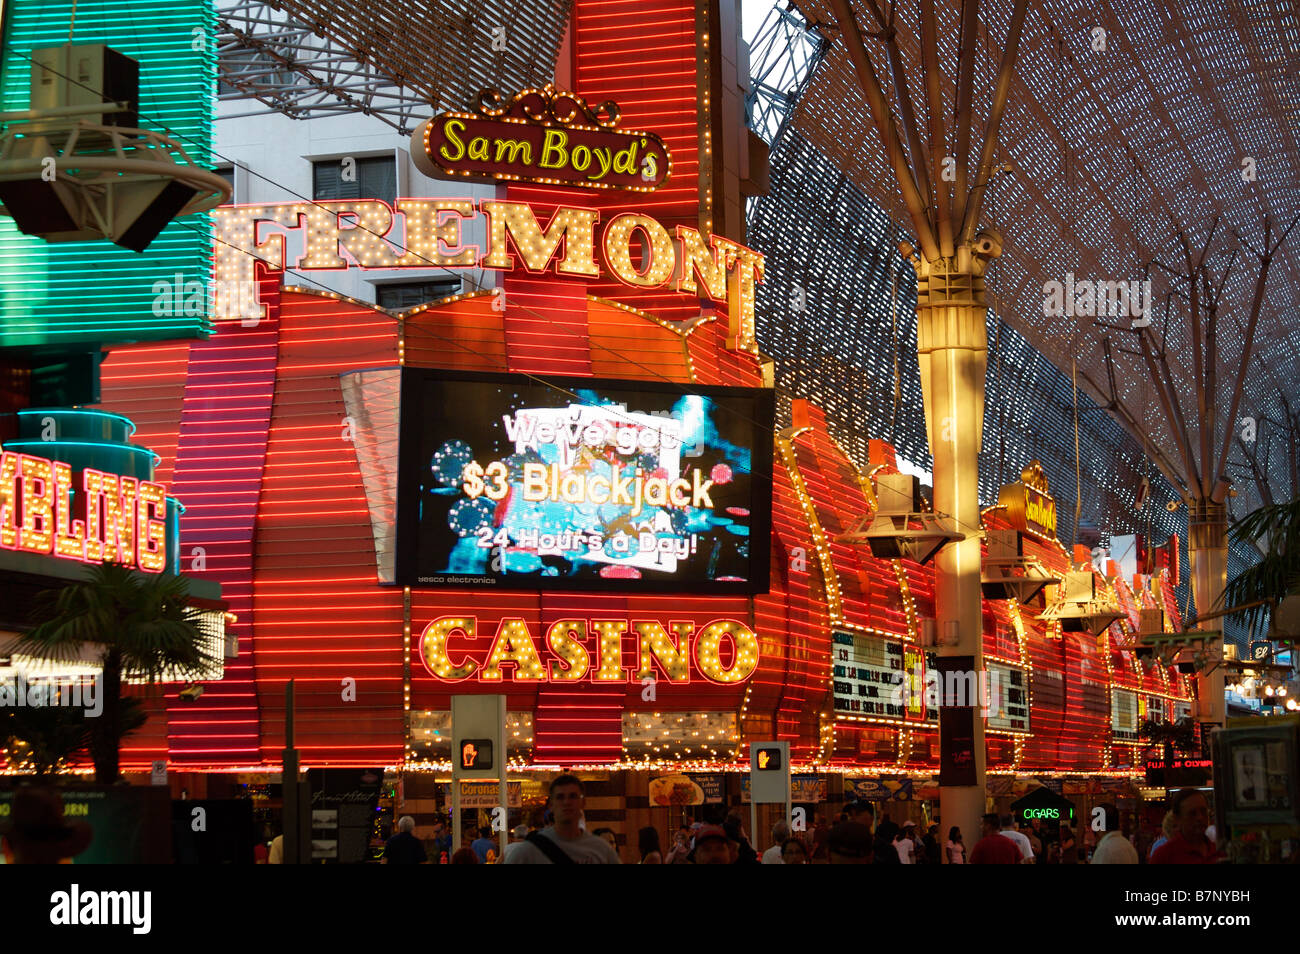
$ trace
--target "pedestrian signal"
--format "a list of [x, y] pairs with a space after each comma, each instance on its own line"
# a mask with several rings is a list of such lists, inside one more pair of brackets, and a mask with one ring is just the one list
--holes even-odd
[[465, 770], [490, 770], [493, 766], [493, 742], [489, 739], [467, 739], [460, 742], [460, 767]]
[[754, 769], [758, 771], [778, 771], [782, 769], [781, 752], [780, 748], [761, 748], [756, 750], [754, 756]]

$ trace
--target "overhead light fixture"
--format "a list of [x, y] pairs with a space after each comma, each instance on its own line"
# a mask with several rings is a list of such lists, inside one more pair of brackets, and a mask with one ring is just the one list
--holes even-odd
[[931, 559], [947, 544], [964, 538], [963, 534], [946, 529], [944, 525], [948, 520], [945, 515], [921, 511], [920, 480], [915, 474], [877, 474], [874, 479], [877, 504], [876, 513], [860, 517], [852, 528], [834, 538], [839, 542], [868, 545], [873, 556], [879, 559], [909, 559], [923, 565]]

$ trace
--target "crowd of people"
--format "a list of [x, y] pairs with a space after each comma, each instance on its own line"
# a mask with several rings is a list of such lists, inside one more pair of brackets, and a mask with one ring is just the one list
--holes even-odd
[[[640, 828], [637, 837], [638, 864], [806, 864], [810, 863], [937, 864], [1170, 864], [1209, 863], [1222, 860], [1208, 816], [1208, 804], [1203, 793], [1190, 788], [1173, 794], [1160, 838], [1121, 825], [1119, 810], [1112, 803], [1094, 807], [1091, 823], [1077, 832], [1068, 824], [1050, 825], [1034, 820], [1022, 829], [1012, 815], [983, 815], [981, 838], [968, 848], [957, 825], [943, 839], [937, 818], [924, 829], [911, 819], [898, 823], [884, 816], [876, 823], [876, 807], [868, 800], [849, 801], [833, 826], [819, 815], [810, 832], [796, 832], [783, 820], [772, 825], [772, 845], [760, 853], [751, 844], [740, 812], [734, 809], [719, 821], [680, 825], [666, 850], [655, 827]], [[441, 820], [434, 825], [433, 859], [413, 833], [414, 819], [404, 815], [385, 851], [385, 863], [528, 864], [620, 864], [617, 836], [609, 827], [588, 832], [584, 826], [585, 791], [581, 780], [567, 773], [551, 781], [548, 797], [548, 824], [534, 830], [526, 825], [516, 826], [499, 858], [497, 841], [488, 827], [477, 829], [477, 837], [453, 852], [451, 834]]]

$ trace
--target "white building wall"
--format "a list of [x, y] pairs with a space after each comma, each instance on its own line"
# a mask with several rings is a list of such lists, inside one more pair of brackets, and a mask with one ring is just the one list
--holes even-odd
[[[214, 164], [235, 167], [233, 203], [241, 205], [289, 203], [313, 199], [313, 161], [392, 156], [397, 166], [397, 197], [491, 199], [499, 195], [497, 186], [435, 180], [416, 170], [409, 156], [409, 139], [378, 119], [360, 114], [324, 116], [303, 121], [277, 113], [248, 115], [254, 100], [219, 101], [215, 137]], [[299, 285], [333, 292], [375, 304], [379, 284], [451, 279], [461, 280], [461, 292], [496, 287], [500, 273], [478, 269], [431, 268], [318, 270], [299, 272], [291, 267], [303, 250], [301, 237], [287, 231], [284, 285]], [[462, 243], [483, 248], [486, 238], [483, 216], [464, 222]], [[398, 223], [388, 237], [397, 249], [402, 249], [402, 229]], [[262, 237], [274, 226], [263, 226]]]

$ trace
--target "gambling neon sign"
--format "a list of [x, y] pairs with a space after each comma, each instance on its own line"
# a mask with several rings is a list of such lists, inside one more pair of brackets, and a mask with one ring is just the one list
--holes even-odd
[[[486, 651], [458, 652], [453, 660], [449, 642], [454, 638], [476, 642], [480, 639], [477, 616], [444, 616], [430, 622], [421, 633], [420, 650], [426, 669], [439, 680], [456, 683], [474, 676], [482, 683], [501, 683], [508, 673], [513, 682], [571, 682], [628, 683], [651, 679], [672, 684], [689, 684], [693, 673], [714, 684], [733, 684], [747, 680], [757, 668], [759, 653], [758, 637], [746, 624], [733, 619], [716, 619], [699, 628], [691, 621], [670, 621], [666, 628], [660, 621], [640, 619], [569, 619], [552, 622], [546, 629], [542, 645], [550, 659], [543, 660], [530, 625], [522, 618], [502, 618]], [[630, 668], [623, 665], [624, 648], [631, 649], [638, 664]]]
[[82, 471], [79, 489], [74, 483], [71, 465], [28, 454], [5, 452], [0, 456], [0, 548], [92, 563], [111, 562], [135, 566], [144, 572], [161, 573], [167, 562], [166, 494], [161, 484], [86, 468]]

